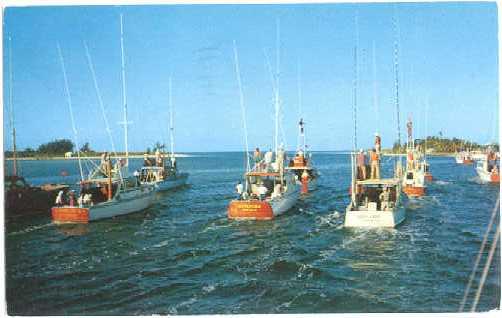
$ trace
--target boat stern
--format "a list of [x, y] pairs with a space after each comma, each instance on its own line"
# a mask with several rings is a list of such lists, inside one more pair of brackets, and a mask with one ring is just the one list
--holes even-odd
[[267, 202], [255, 200], [232, 200], [228, 208], [228, 218], [238, 220], [271, 220], [274, 216], [273, 211], [271, 205]]
[[413, 186], [407, 185], [403, 187], [403, 192], [407, 194], [408, 197], [420, 197], [425, 195], [425, 187]]
[[62, 207], [53, 207], [51, 210], [52, 219], [53, 223], [59, 224], [72, 223], [89, 223], [89, 208], [85, 208], [66, 206]]

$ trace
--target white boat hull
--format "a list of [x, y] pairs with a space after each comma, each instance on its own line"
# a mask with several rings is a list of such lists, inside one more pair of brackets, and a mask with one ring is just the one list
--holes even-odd
[[173, 189], [178, 187], [183, 186], [186, 184], [188, 178], [188, 174], [186, 173], [180, 173], [174, 179], [170, 179], [155, 183], [155, 188], [156, 186], [157, 191], [165, 191]]
[[[121, 194], [119, 198], [114, 198], [113, 200], [89, 207], [89, 221], [109, 218], [141, 211], [151, 206], [154, 200], [155, 196], [154, 197], [155, 191], [151, 188], [147, 188], [140, 190], [135, 190]], [[137, 193], [141, 190], [143, 193], [139, 194]]]
[[400, 207], [396, 209], [391, 211], [368, 211], [352, 210], [348, 209], [345, 216], [344, 227], [364, 227], [368, 228], [385, 227], [395, 227], [399, 224], [404, 221], [405, 217], [405, 212], [404, 208]]
[[300, 196], [300, 192], [298, 186], [294, 185], [289, 189], [280, 197], [272, 199], [269, 202], [272, 208], [274, 216], [277, 216], [289, 210], [295, 205], [298, 200]]

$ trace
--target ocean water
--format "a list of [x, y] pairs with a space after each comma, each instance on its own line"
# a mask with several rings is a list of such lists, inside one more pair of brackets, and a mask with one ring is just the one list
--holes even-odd
[[[178, 159], [179, 169], [190, 173], [189, 185], [176, 191], [158, 194], [155, 205], [142, 212], [79, 226], [53, 226], [48, 215], [6, 223], [6, 288], [8, 313], [19, 315], [92, 315], [278, 313], [403, 312], [454, 312], [458, 310], [476, 256], [499, 193], [499, 186], [478, 184], [473, 166], [456, 165], [453, 158], [430, 158], [431, 168], [435, 181], [428, 185], [428, 197], [408, 202], [405, 222], [395, 229], [349, 230], [342, 227], [344, 210], [349, 201], [350, 162], [347, 154], [323, 152], [314, 154], [314, 161], [321, 174], [317, 190], [303, 197], [293, 209], [271, 221], [228, 221], [226, 211], [229, 201], [235, 197], [234, 188], [243, 173], [243, 153], [206, 153]], [[79, 179], [76, 161], [32, 161], [21, 163], [22, 172], [29, 182], [37, 184], [48, 182], [75, 182]], [[500, 248], [498, 247], [477, 310], [484, 311], [500, 307]], [[388, 175], [394, 159], [385, 158], [382, 171]], [[131, 167], [140, 167], [140, 160], [131, 160]], [[475, 292], [472, 292], [466, 308], [470, 307]], [[480, 273], [472, 286], [477, 289]], [[70, 176], [62, 177], [61, 170], [67, 171]]]

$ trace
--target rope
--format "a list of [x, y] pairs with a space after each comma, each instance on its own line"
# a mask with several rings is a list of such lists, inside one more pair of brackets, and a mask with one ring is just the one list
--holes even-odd
[[468, 283], [464, 292], [464, 295], [461, 304], [459, 308], [459, 312], [462, 312], [466, 303], [468, 295], [477, 271], [478, 266], [482, 256], [482, 254], [485, 248], [489, 234], [490, 233], [495, 219], [497, 215], [497, 208], [500, 203], [500, 197], [499, 197], [493, 210], [487, 229], [485, 233], [478, 253], [471, 273], [469, 279]]
[[492, 260], [500, 235], [500, 228], [498, 224], [497, 226], [494, 240], [490, 249], [488, 257], [484, 267], [481, 279], [480, 284], [476, 293], [475, 297], [474, 302], [471, 308], [471, 312], [475, 311], [486, 279]]
[[70, 93], [67, 78], [65, 66], [63, 57], [59, 43], [58, 42], [57, 47], [59, 56], [62, 68], [65, 86], [65, 90], [67, 98], [68, 106], [69, 108], [71, 121], [75, 144], [77, 149], [78, 163], [80, 172], [81, 180], [82, 182], [83, 180], [83, 172], [81, 160], [80, 156], [80, 152], [78, 140], [78, 135], [75, 124], [73, 112], [71, 96]]

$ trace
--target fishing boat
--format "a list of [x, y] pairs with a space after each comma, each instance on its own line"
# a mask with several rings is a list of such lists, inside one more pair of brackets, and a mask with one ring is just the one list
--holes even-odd
[[[78, 138], [76, 130], [70, 93], [62, 54], [58, 44], [58, 50], [65, 84], [65, 88], [72, 125], [81, 175], [80, 190], [78, 196], [71, 190], [68, 198], [64, 198], [61, 191], [56, 200], [56, 206], [52, 208], [52, 219], [55, 224], [70, 223], [86, 223], [97, 220], [114, 217], [144, 210], [152, 204], [155, 197], [155, 186], [140, 184], [139, 178], [129, 176], [128, 170], [129, 164], [127, 140], [128, 136], [127, 103], [125, 89], [125, 68], [123, 54], [123, 30], [122, 15], [120, 15], [122, 66], [122, 85], [124, 118], [125, 160], [118, 158], [113, 165], [110, 156], [103, 156], [101, 166], [90, 174], [89, 178], [84, 179], [78, 144]], [[95, 89], [112, 146], [112, 150], [116, 154], [101, 96], [97, 83], [93, 65], [86, 45], [85, 47], [89, 66], [93, 78]]]
[[425, 179], [426, 169], [422, 161], [422, 154], [419, 149], [420, 148], [415, 146], [415, 142], [413, 138], [412, 131], [413, 124], [410, 117], [408, 121], [407, 126], [408, 135], [407, 144], [406, 170], [405, 170], [402, 183], [403, 183], [403, 192], [407, 194], [408, 197], [420, 197], [425, 195], [426, 191]]
[[140, 170], [140, 177], [141, 183], [154, 185], [158, 191], [164, 191], [180, 187], [186, 185], [189, 174], [178, 171], [174, 149], [174, 134], [173, 115], [172, 92], [172, 79], [169, 77], [169, 93], [170, 115], [170, 141], [171, 149], [170, 153], [167, 157], [157, 149], [156, 154], [155, 163], [153, 163], [146, 158], [145, 159], [145, 163]]
[[317, 171], [312, 164], [312, 154], [307, 151], [307, 147], [305, 139], [304, 124], [305, 126], [303, 119], [300, 119], [299, 124], [299, 138], [303, 140], [299, 145], [298, 149], [294, 157], [289, 161], [288, 166], [285, 170], [293, 172], [297, 181], [301, 186], [301, 193], [307, 193], [310, 191], [315, 190], [316, 186], [317, 179], [319, 175]]
[[489, 153], [485, 155], [484, 159], [477, 161], [476, 171], [482, 183], [500, 183], [500, 164], [496, 156], [493, 152], [489, 152]]
[[402, 201], [401, 192], [401, 184], [400, 179], [396, 177], [392, 178], [357, 180], [357, 173], [355, 168], [356, 154], [352, 152], [351, 156], [352, 170], [351, 197], [351, 201], [346, 210], [344, 222], [344, 227], [395, 227], [405, 219], [405, 213]]
[[469, 151], [459, 151], [461, 152], [457, 152], [455, 156], [456, 163], [459, 164], [469, 165], [474, 163], [474, 160], [471, 155]]
[[237, 185], [239, 198], [231, 201], [228, 207], [228, 218], [236, 220], [270, 220], [292, 208], [299, 198], [300, 193], [296, 181], [295, 176], [292, 172], [285, 169], [285, 152], [282, 146], [279, 148], [278, 142], [279, 118], [280, 111], [279, 94], [279, 65], [277, 62], [277, 69], [274, 93], [275, 123], [275, 161], [273, 162], [273, 155], [272, 151], [267, 152], [262, 161], [258, 162], [251, 170], [248, 148], [246, 116], [239, 66], [237, 49], [234, 42], [234, 56], [236, 75], [238, 81], [240, 101], [244, 130], [246, 153], [245, 151], [246, 171], [244, 175], [244, 186], [241, 184]]
[[6, 175], [4, 179], [5, 216], [9, 219], [39, 213], [48, 213], [59, 191], [67, 191], [70, 186], [63, 184], [46, 184], [39, 186], [35, 186], [28, 184], [24, 178], [18, 174], [19, 172], [17, 159], [16, 136], [16, 131], [14, 123], [14, 114], [12, 100], [13, 95], [12, 82], [12, 58], [11, 39], [9, 36], [9, 122], [11, 127], [13, 151], [12, 152], [12, 170], [11, 175]]

